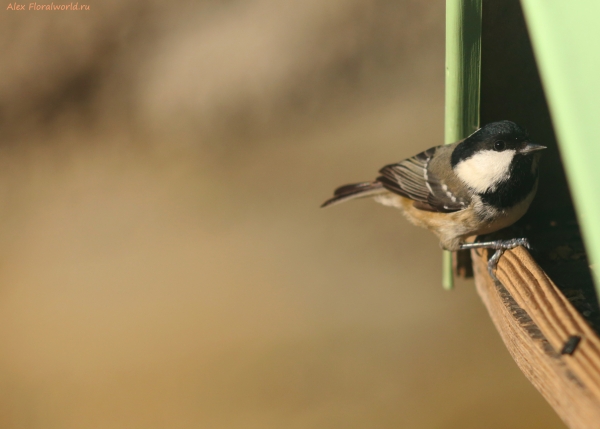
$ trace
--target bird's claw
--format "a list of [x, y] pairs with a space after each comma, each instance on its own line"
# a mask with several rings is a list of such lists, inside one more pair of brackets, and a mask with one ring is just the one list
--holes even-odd
[[495, 249], [495, 251], [491, 258], [488, 261], [488, 271], [491, 277], [496, 281], [499, 281], [495, 274], [497, 267], [499, 261], [501, 257], [506, 250], [510, 250], [517, 247], [522, 246], [529, 250], [532, 248], [527, 238], [513, 238], [515, 239], [503, 240], [499, 240], [492, 243], [496, 243], [496, 246], [490, 246], [491, 249]]
[[465, 243], [461, 247], [462, 250], [484, 248], [496, 250], [488, 262], [488, 271], [491, 277], [496, 281], [498, 280], [495, 274], [498, 262], [505, 251], [521, 246], [531, 250], [531, 246], [527, 238], [513, 238], [513, 239], [484, 242]]
[[515, 239], [503, 240], [499, 240], [495, 243], [498, 243], [498, 247], [494, 248], [497, 250], [501, 249], [504, 250], [508, 250], [512, 249], [516, 247], [522, 246], [528, 249], [531, 249], [531, 246], [527, 238], [513, 238]]

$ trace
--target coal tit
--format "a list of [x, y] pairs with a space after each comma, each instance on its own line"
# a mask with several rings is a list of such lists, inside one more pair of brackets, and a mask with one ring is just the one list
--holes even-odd
[[379, 171], [380, 175], [375, 181], [346, 185], [334, 190], [334, 197], [326, 201], [322, 208], [355, 198], [372, 197], [379, 203], [401, 209], [411, 223], [431, 230], [438, 236], [442, 248], [452, 251], [476, 248], [489, 248], [497, 250], [487, 267], [494, 278], [494, 270], [503, 251], [522, 245], [529, 247], [527, 240], [522, 238], [484, 242], [465, 243], [468, 237], [491, 233], [511, 225], [523, 216], [529, 208], [537, 189], [539, 155], [544, 146], [532, 143], [525, 129], [510, 121], [501, 121], [485, 125], [465, 139], [453, 144], [434, 147], [398, 163], [387, 165]]

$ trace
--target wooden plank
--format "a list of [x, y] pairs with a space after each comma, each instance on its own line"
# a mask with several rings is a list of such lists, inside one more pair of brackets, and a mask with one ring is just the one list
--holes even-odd
[[[487, 272], [487, 259], [473, 252], [474, 270], [477, 289], [510, 353], [521, 370], [546, 399], [568, 426], [572, 429], [600, 428], [600, 339], [525, 249], [519, 248], [505, 253], [498, 266], [497, 275], [500, 283], [493, 281]], [[571, 354], [564, 348], [575, 338], [581, 338]]]

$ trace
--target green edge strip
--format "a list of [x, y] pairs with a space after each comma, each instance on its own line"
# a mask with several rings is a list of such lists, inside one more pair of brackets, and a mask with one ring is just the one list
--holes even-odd
[[600, 136], [598, 132], [600, 121], [600, 27], [597, 22], [600, 15], [600, 1], [582, 0], [577, 2], [534, 0], [521, 0], [536, 59], [556, 134], [587, 251], [598, 296], [600, 299], [600, 169], [598, 165], [600, 158]]
[[[469, 135], [479, 128], [480, 85], [481, 65], [481, 22], [482, 0], [446, 0], [446, 64], [445, 87], [445, 143], [450, 144], [462, 139]], [[442, 282], [444, 289], [449, 290], [453, 288], [452, 252], [444, 251], [443, 258], [443, 277]]]

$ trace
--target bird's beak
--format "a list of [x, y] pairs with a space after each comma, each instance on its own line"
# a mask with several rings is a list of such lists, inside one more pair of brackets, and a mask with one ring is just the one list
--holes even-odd
[[545, 149], [548, 147], [528, 142], [523, 148], [519, 150], [519, 153], [523, 154], [527, 154], [533, 152]]

